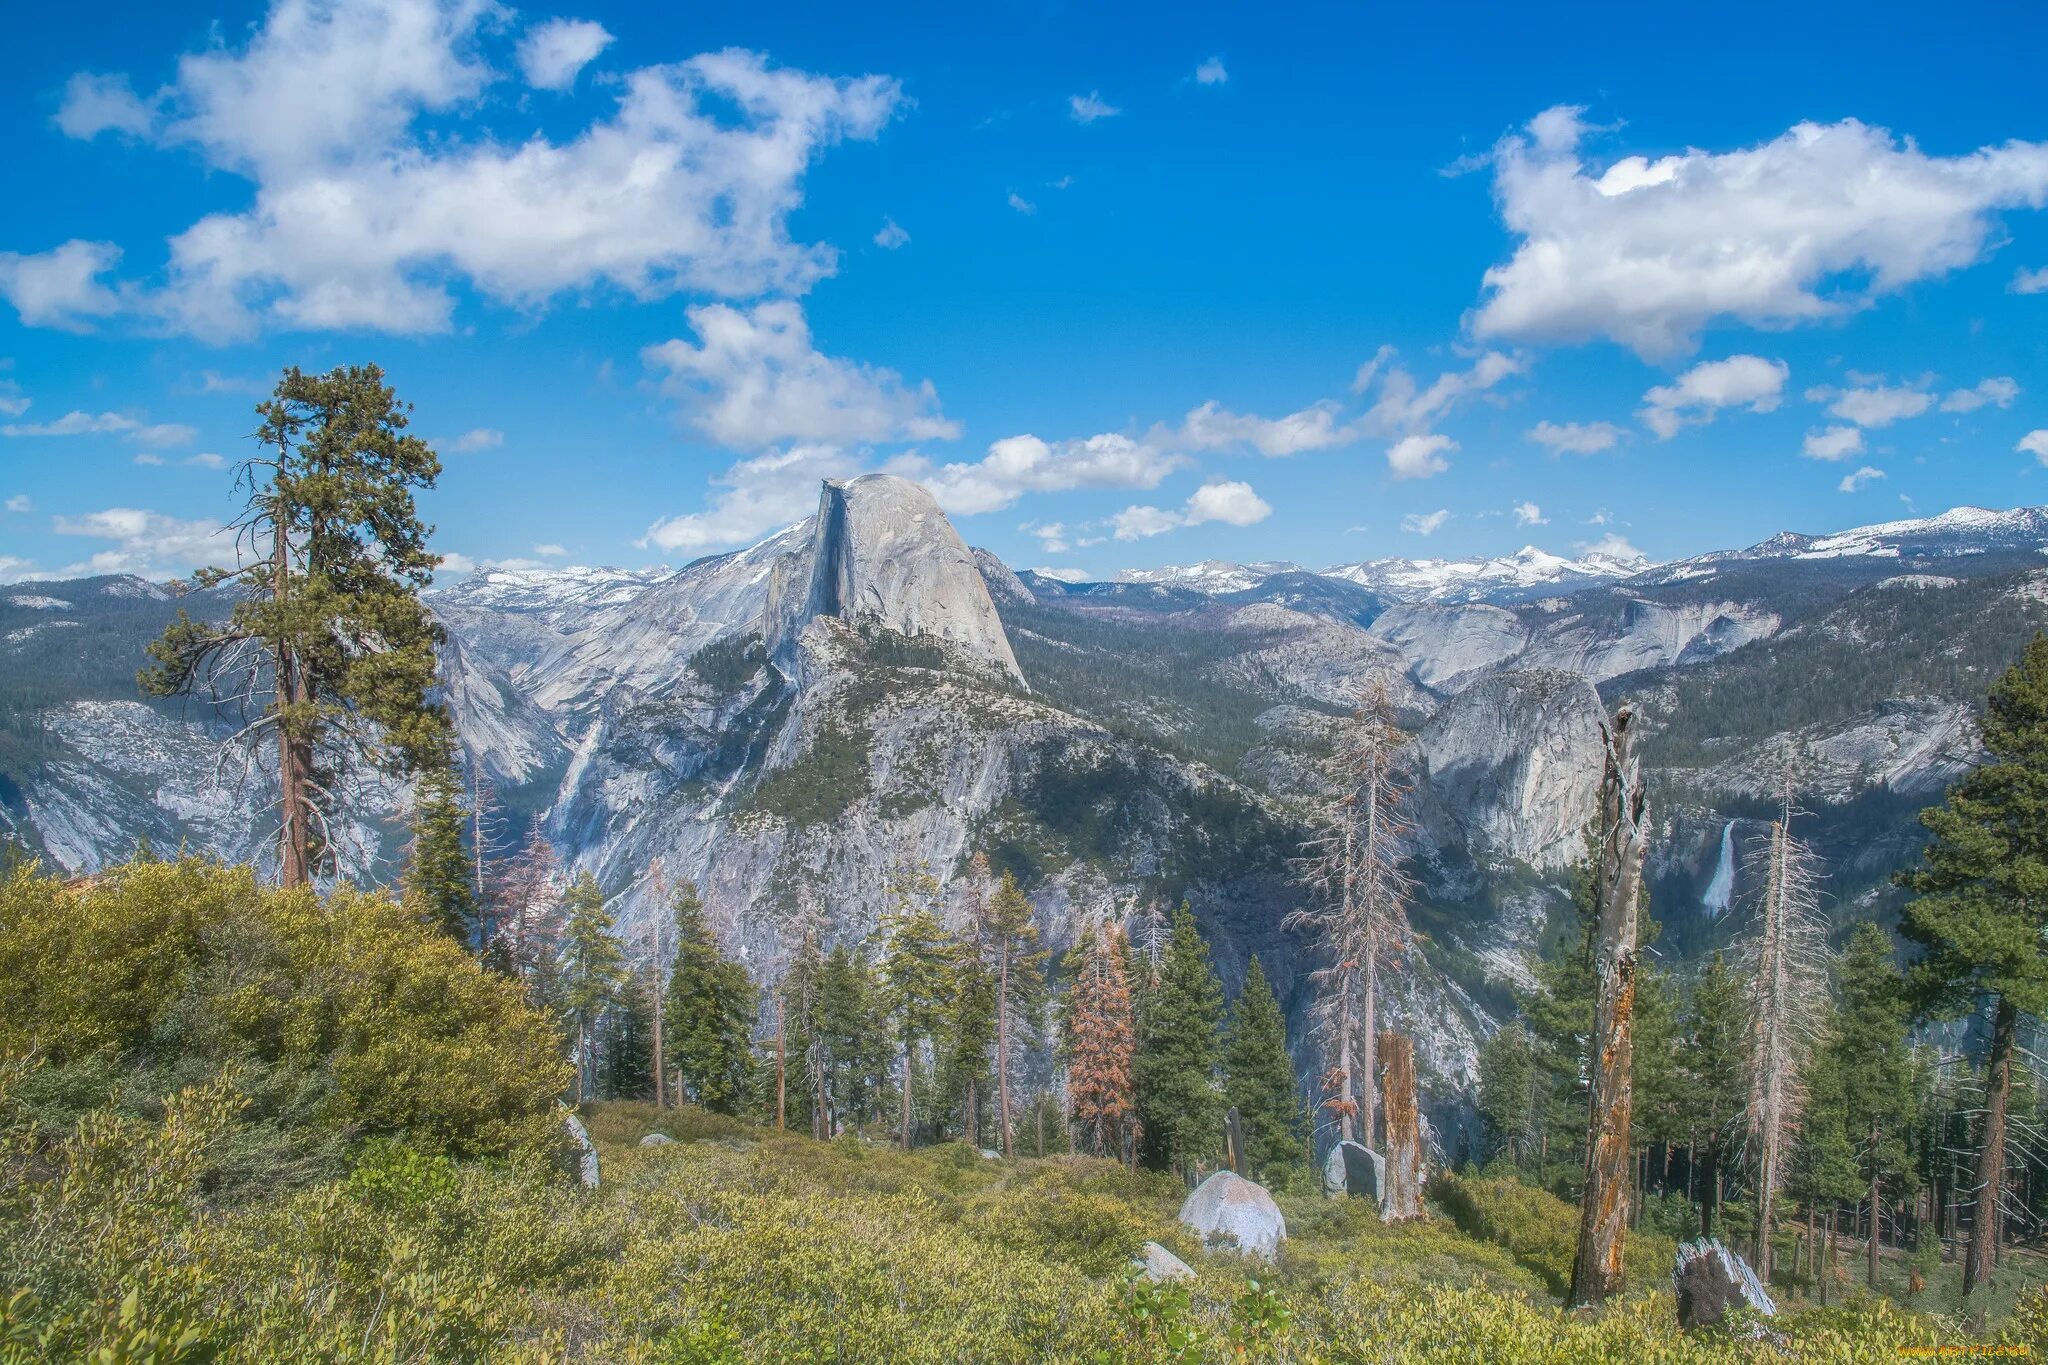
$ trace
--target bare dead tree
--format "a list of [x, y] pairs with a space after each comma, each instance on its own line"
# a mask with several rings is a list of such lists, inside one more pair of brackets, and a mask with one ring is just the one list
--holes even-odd
[[1736, 945], [1736, 961], [1745, 976], [1749, 1030], [1749, 1092], [1745, 1115], [1748, 1139], [1757, 1164], [1757, 1217], [1753, 1253], [1759, 1275], [1767, 1282], [1771, 1272], [1774, 1201], [1806, 1101], [1804, 1066], [1822, 1040], [1832, 959], [1821, 901], [1818, 862], [1810, 849], [1789, 831], [1797, 810], [1793, 797], [1793, 770], [1789, 764], [1782, 780], [1780, 816], [1754, 852], [1753, 861], [1762, 864], [1761, 890], [1753, 923]]
[[1599, 803], [1600, 858], [1594, 886], [1596, 995], [1592, 1043], [1586, 1171], [1579, 1234], [1568, 1301], [1573, 1307], [1600, 1303], [1623, 1287], [1623, 1236], [1627, 1225], [1631, 1160], [1632, 1071], [1632, 1028], [1642, 871], [1649, 835], [1649, 818], [1634, 735], [1636, 715], [1625, 705], [1603, 726], [1604, 770]]
[[1414, 1069], [1413, 1039], [1392, 1030], [1380, 1034], [1377, 1047], [1383, 1062], [1379, 1077], [1385, 1121], [1385, 1184], [1381, 1200], [1381, 1218], [1388, 1223], [1414, 1221], [1423, 1218], [1424, 1155]]
[[1355, 694], [1352, 714], [1338, 730], [1331, 763], [1337, 793], [1317, 816], [1318, 831], [1296, 863], [1298, 879], [1310, 890], [1314, 902], [1287, 915], [1284, 927], [1308, 929], [1319, 941], [1327, 962], [1310, 976], [1317, 995], [1310, 1014], [1330, 1062], [1324, 1084], [1343, 1139], [1373, 1144], [1375, 1137], [1379, 975], [1414, 938], [1405, 908], [1415, 885], [1402, 867], [1411, 828], [1398, 807], [1411, 788], [1401, 767], [1407, 738], [1399, 729], [1384, 679], [1377, 679]]

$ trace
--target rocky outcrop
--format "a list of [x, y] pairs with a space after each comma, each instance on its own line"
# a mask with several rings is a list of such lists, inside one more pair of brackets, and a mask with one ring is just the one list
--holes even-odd
[[562, 1112], [561, 1123], [571, 1163], [579, 1184], [586, 1189], [597, 1189], [600, 1184], [600, 1169], [599, 1154], [585, 1126], [577, 1115], [565, 1108]]
[[1776, 1315], [1775, 1304], [1749, 1265], [1719, 1241], [1702, 1239], [1679, 1245], [1672, 1274], [1679, 1326], [1687, 1330], [1721, 1326], [1730, 1310], [1741, 1306], [1765, 1317]]
[[1249, 1255], [1272, 1262], [1286, 1236], [1285, 1219], [1270, 1195], [1262, 1186], [1226, 1170], [1208, 1177], [1187, 1198], [1178, 1214], [1179, 1221], [1201, 1235], [1206, 1245], [1233, 1247]]
[[1196, 1279], [1195, 1272], [1179, 1257], [1155, 1241], [1146, 1241], [1133, 1259], [1133, 1264], [1146, 1279], [1155, 1283]]
[[1477, 856], [1507, 857], [1538, 868], [1557, 869], [1577, 858], [1602, 769], [1601, 702], [1592, 685], [1582, 676], [1549, 670], [1518, 670], [1488, 676], [1449, 701], [1425, 726], [1415, 741], [1422, 778], [1417, 807], [1424, 813], [1422, 839], [1439, 848], [1462, 847]]
[[961, 661], [987, 668], [1021, 685], [1023, 680], [978, 563], [926, 490], [915, 482], [887, 475], [870, 475], [848, 481], [826, 480], [805, 554], [777, 568], [772, 582], [765, 633], [770, 652], [779, 656], [790, 649], [807, 622], [821, 616], [873, 624], [901, 635], [943, 640]]
[[1324, 1193], [1330, 1197], [1345, 1196], [1370, 1200], [1377, 1204], [1384, 1188], [1384, 1158], [1378, 1153], [1356, 1141], [1342, 1140], [1333, 1147], [1324, 1162], [1323, 1183]]

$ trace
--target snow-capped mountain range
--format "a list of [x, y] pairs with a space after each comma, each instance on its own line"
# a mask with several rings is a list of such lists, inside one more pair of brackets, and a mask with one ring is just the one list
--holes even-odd
[[[1568, 558], [1529, 545], [1507, 556], [1456, 558], [1383, 558], [1333, 566], [1314, 572], [1362, 586], [1394, 602], [1501, 601], [1602, 583], [1640, 579], [1650, 584], [1702, 576], [1717, 565], [1775, 559], [1941, 557], [2008, 551], [2048, 551], [2048, 507], [1995, 510], [1961, 506], [1933, 517], [1892, 521], [1825, 534], [1782, 532], [1745, 549], [1710, 552], [1659, 566], [1643, 556], [1592, 552]], [[1276, 575], [1305, 573], [1301, 566], [1284, 562], [1241, 564], [1207, 559], [1192, 565], [1121, 571], [1115, 581], [1160, 585], [1216, 596], [1249, 591]]]

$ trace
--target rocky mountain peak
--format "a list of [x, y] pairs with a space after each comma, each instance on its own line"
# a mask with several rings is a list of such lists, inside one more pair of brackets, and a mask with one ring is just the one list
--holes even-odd
[[825, 480], [807, 551], [783, 567], [771, 595], [769, 642], [770, 651], [783, 652], [810, 621], [821, 616], [869, 622], [903, 635], [933, 637], [946, 642], [965, 662], [978, 663], [1021, 684], [1023, 679], [977, 560], [923, 486], [895, 476], [876, 474], [848, 480]]

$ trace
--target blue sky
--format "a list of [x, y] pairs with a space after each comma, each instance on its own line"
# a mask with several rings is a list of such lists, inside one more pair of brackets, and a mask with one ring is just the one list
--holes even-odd
[[1852, 23], [1786, 6], [1677, 11], [1299, 7], [615, 6], [515, 10], [464, 0], [292, 0], [276, 5], [42, 7], [13, 21], [0, 95], [13, 192], [0, 217], [0, 575], [183, 570], [212, 557], [255, 399], [285, 364], [382, 363], [446, 464], [427, 509], [453, 562], [674, 563], [750, 541], [807, 511], [819, 476], [885, 468], [925, 479], [970, 539], [1019, 564], [1110, 570], [1211, 557], [1333, 563], [1380, 556], [1636, 549], [1655, 558], [1948, 508], [2048, 503], [2048, 104], [2037, 75], [2048, 19], [2034, 6], [1863, 7]]

